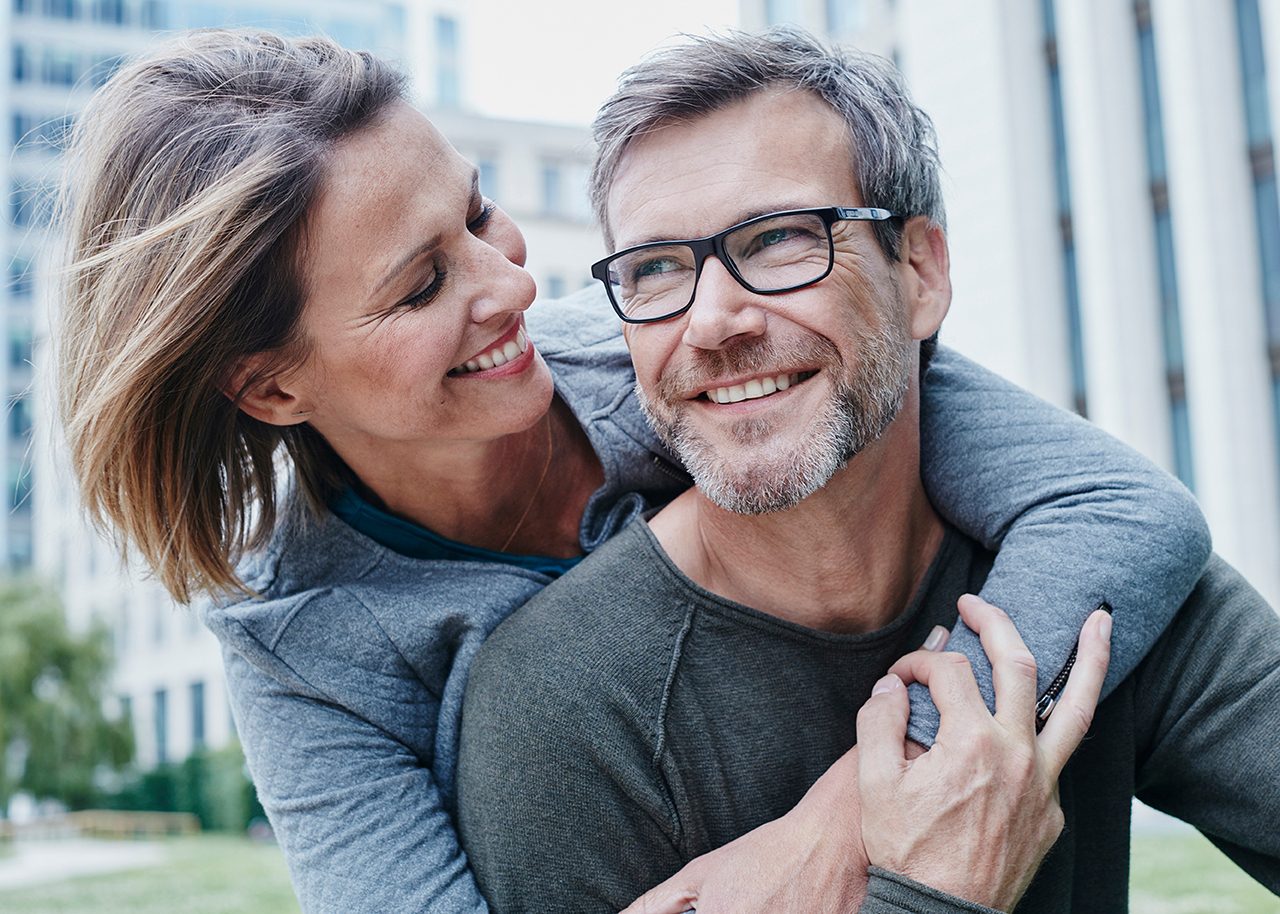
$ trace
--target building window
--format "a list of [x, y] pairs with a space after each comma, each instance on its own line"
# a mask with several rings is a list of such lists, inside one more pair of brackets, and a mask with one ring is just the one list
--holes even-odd
[[32, 296], [34, 285], [30, 261], [15, 257], [10, 261], [9, 294], [11, 299], [27, 299]]
[[190, 690], [192, 732], [192, 749], [199, 749], [204, 747], [206, 742], [205, 725], [205, 686], [203, 682], [198, 681], [191, 684]]
[[73, 52], [55, 49], [45, 49], [42, 61], [42, 78], [44, 82], [51, 85], [71, 87], [76, 85], [79, 75], [79, 64], [77, 55]]
[[12, 50], [12, 71], [14, 81], [20, 83], [30, 81], [33, 76], [31, 58], [26, 46], [20, 43], [14, 43]]
[[79, 12], [79, 5], [78, 0], [44, 0], [44, 11], [46, 15], [52, 18], [77, 19]]
[[154, 694], [153, 721], [157, 764], [165, 764], [168, 759], [168, 726], [167, 703], [168, 696], [166, 689], [157, 689]]
[[765, 0], [765, 16], [767, 24], [771, 26], [785, 24], [799, 24], [800, 18], [799, 0]]
[[16, 571], [29, 568], [32, 564], [33, 554], [32, 536], [28, 530], [11, 529], [9, 533], [9, 541], [8, 562], [10, 569]]
[[476, 164], [479, 175], [479, 188], [482, 194], [491, 199], [496, 199], [499, 193], [498, 164], [490, 157], [480, 157]]
[[827, 26], [828, 32], [834, 38], [850, 37], [853, 33], [863, 27], [865, 10], [863, 0], [825, 0]]
[[144, 28], [155, 30], [168, 28], [168, 19], [166, 5], [162, 0], [144, 0], [141, 9], [141, 23]]
[[564, 296], [565, 292], [565, 282], [563, 276], [556, 274], [552, 274], [547, 277], [546, 290], [547, 297], [554, 298], [559, 298]]
[[38, 0], [14, 0], [13, 5], [14, 12], [18, 14], [26, 14], [34, 12], [37, 7]]
[[1144, 119], [1144, 130], [1152, 212], [1162, 333], [1162, 343], [1175, 473], [1188, 488], [1194, 488], [1194, 467], [1191, 443], [1191, 419], [1187, 401], [1184, 368], [1184, 352], [1171, 211], [1169, 207], [1161, 98], [1149, 4], [1144, 0], [1139, 0], [1134, 7]]
[[541, 211], [543, 215], [552, 216], [561, 216], [564, 211], [564, 191], [563, 170], [560, 162], [543, 162], [541, 169]]
[[109, 56], [96, 56], [87, 69], [86, 76], [91, 85], [95, 87], [100, 87], [105, 84], [120, 66], [124, 59], [121, 55], [111, 55]]
[[29, 513], [31, 508], [32, 474], [31, 469], [28, 465], [17, 465], [11, 468], [10, 475], [9, 489], [11, 497], [11, 513], [16, 514]]
[[29, 397], [17, 397], [11, 403], [9, 413], [10, 435], [15, 439], [22, 440], [27, 438], [32, 430], [33, 420], [31, 406]]
[[1082, 323], [1074, 249], [1070, 181], [1067, 154], [1066, 129], [1057, 56], [1055, 7], [1053, 0], [1043, 0], [1042, 6], [1046, 61], [1049, 78], [1055, 170], [1062, 249], [1072, 385], [1073, 406], [1080, 415], [1087, 416], [1087, 390]]
[[435, 21], [435, 37], [437, 88], [437, 103], [443, 107], [457, 107], [460, 103], [458, 32], [457, 20], [447, 16], [436, 16]]
[[125, 7], [123, 0], [96, 0], [93, 11], [93, 18], [97, 21], [103, 23], [121, 25], [126, 22]]
[[52, 198], [51, 188], [41, 183], [24, 183], [20, 181], [14, 181], [11, 186], [11, 218], [14, 225], [20, 227], [41, 227], [47, 225], [51, 216]]
[[1275, 165], [1275, 144], [1270, 117], [1265, 55], [1262, 42], [1262, 28], [1258, 0], [1235, 0], [1240, 54], [1241, 75], [1248, 144], [1246, 151], [1253, 180], [1255, 225], [1260, 260], [1264, 315], [1267, 336], [1266, 353], [1272, 373], [1277, 435], [1280, 436], [1280, 202]]

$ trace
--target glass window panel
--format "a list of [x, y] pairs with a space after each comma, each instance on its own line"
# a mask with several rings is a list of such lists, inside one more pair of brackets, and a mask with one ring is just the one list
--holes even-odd
[[156, 751], [156, 759], [158, 764], [165, 764], [168, 760], [168, 727], [167, 704], [168, 695], [166, 689], [159, 689], [154, 692], [153, 722]]
[[1139, 29], [1139, 53], [1146, 140], [1146, 149], [1150, 178], [1153, 182], [1165, 180], [1167, 173], [1165, 159], [1161, 106], [1152, 29], [1149, 24]]
[[1280, 345], [1280, 197], [1278, 193], [1276, 175], [1272, 174], [1256, 181], [1254, 191], [1258, 230], [1259, 249], [1263, 275], [1263, 292], [1268, 338], [1272, 345]]
[[838, 38], [849, 36], [864, 25], [865, 6], [863, 0], [825, 0], [827, 27], [831, 36]]
[[1247, 129], [1250, 145], [1262, 144], [1269, 140], [1271, 132], [1264, 54], [1262, 42], [1262, 27], [1257, 0], [1237, 0], [1236, 5], [1239, 44]]
[[766, 0], [765, 7], [765, 14], [768, 25], [790, 24], [799, 24], [800, 18], [799, 0]]
[[1189, 414], [1185, 398], [1179, 397], [1171, 401], [1171, 417], [1174, 457], [1175, 473], [1186, 486], [1194, 491], [1195, 487]]
[[475, 162], [479, 173], [479, 185], [481, 193], [491, 199], [497, 199], [499, 191], [499, 172], [497, 163], [491, 158], [484, 157]]
[[563, 211], [563, 190], [562, 169], [559, 163], [545, 162], [541, 170], [541, 207], [543, 215], [561, 215]]
[[192, 724], [192, 744], [194, 750], [204, 747], [206, 741], [205, 726], [205, 686], [203, 682], [198, 681], [190, 685], [191, 718]]

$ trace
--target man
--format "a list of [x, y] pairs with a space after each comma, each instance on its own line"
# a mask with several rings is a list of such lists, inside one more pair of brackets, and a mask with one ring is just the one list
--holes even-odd
[[[868, 910], [1121, 911], [1127, 906], [1128, 812], [1134, 792], [1198, 825], [1255, 876], [1280, 893], [1280, 840], [1273, 823], [1280, 806], [1280, 621], [1233, 571], [1216, 561], [1150, 657], [1098, 710], [1090, 738], [1061, 773], [1061, 810], [1047, 803], [1066, 755], [1060, 719], [1050, 718], [1048, 746], [1033, 737], [1034, 685], [1006, 619], [980, 602], [961, 605], [994, 660], [999, 706], [994, 719], [982, 707], [970, 674], [949, 655], [916, 653], [884, 673], [936, 625], [951, 625], [959, 596], [979, 590], [992, 558], [934, 515], [919, 482], [918, 398], [921, 342], [933, 338], [951, 298], [934, 159], [923, 129], [893, 158], [867, 136], [888, 121], [924, 122], [892, 76], [868, 61], [844, 62], [794, 34], [706, 40], [637, 68], [596, 125], [602, 140], [593, 195], [614, 254], [597, 268], [626, 327], [640, 389], [653, 424], [690, 469], [698, 485], [650, 520], [629, 529], [511, 619], [483, 649], [468, 690], [459, 778], [462, 833], [483, 890], [497, 911], [615, 910], [687, 862], [821, 797], [819, 775], [846, 763], [859, 707], [862, 836], [872, 872]], [[928, 682], [944, 719], [935, 748], [912, 762], [903, 757], [906, 709], [902, 679]], [[875, 99], [882, 122], [842, 118], [841, 92]], [[1102, 626], [1091, 619], [1080, 653], [1094, 658]], [[823, 896], [831, 879], [804, 877], [800, 895]]]

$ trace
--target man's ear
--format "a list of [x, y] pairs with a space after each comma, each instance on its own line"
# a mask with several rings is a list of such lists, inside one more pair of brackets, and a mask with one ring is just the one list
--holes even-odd
[[949, 255], [945, 234], [940, 227], [924, 216], [915, 216], [906, 222], [903, 230], [899, 268], [900, 284], [908, 314], [910, 328], [913, 339], [924, 340], [934, 335], [948, 311], [952, 295], [949, 273]]
[[224, 395], [248, 415], [265, 423], [278, 426], [290, 426], [307, 422], [311, 413], [311, 405], [301, 393], [301, 385], [297, 383], [296, 372], [280, 370], [280, 358], [277, 352], [259, 352], [241, 358], [235, 365], [223, 390]]

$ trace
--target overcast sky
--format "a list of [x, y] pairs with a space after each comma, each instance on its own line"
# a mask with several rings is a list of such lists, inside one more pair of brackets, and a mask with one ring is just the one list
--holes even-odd
[[466, 104], [486, 114], [522, 119], [571, 123], [589, 123], [599, 103], [610, 94], [618, 73], [651, 49], [681, 32], [698, 33], [737, 25], [737, 0], [633, 0], [621, 2], [578, 0], [472, 0], [468, 3], [463, 36], [463, 99]]

